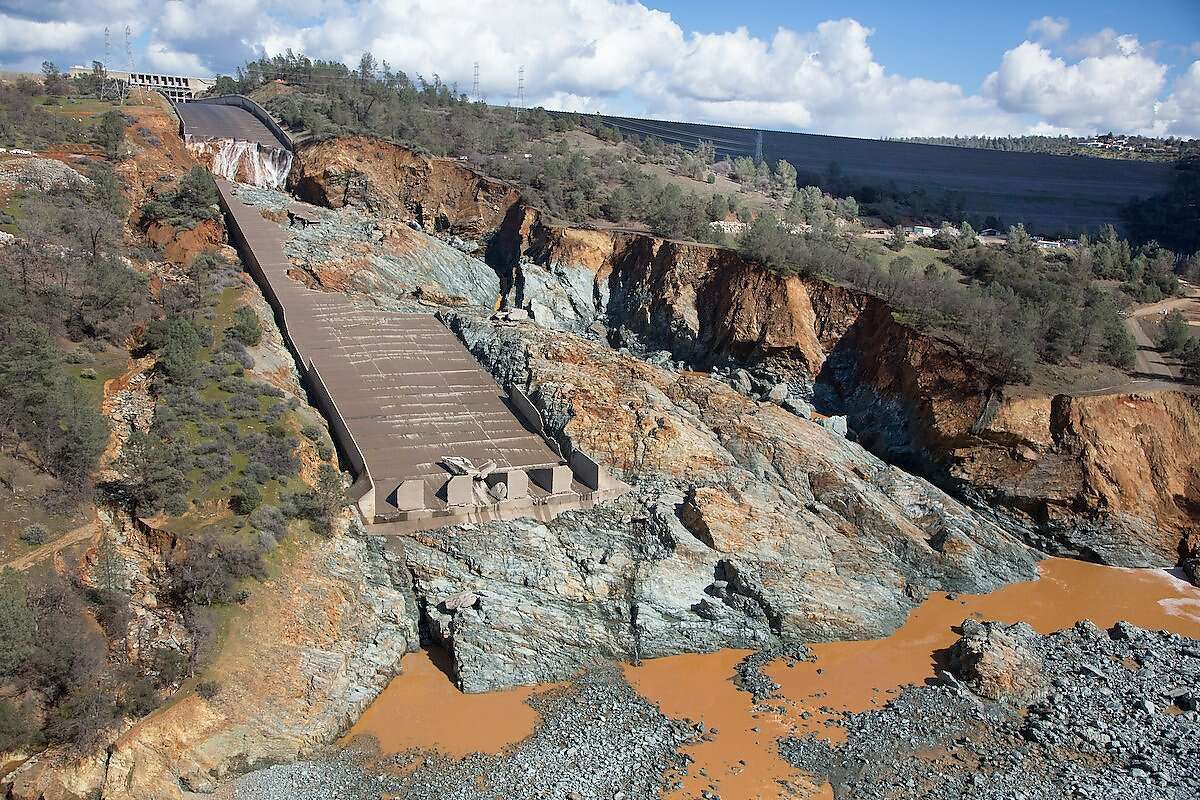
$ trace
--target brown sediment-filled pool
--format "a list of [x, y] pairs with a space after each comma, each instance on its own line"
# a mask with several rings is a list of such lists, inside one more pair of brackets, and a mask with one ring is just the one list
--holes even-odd
[[[1009, 586], [987, 595], [932, 596], [911, 613], [905, 625], [885, 639], [811, 645], [814, 661], [770, 664], [766, 671], [781, 687], [782, 700], [770, 700], [771, 711], [755, 711], [751, 696], [732, 684], [735, 666], [748, 651], [727, 650], [709, 654], [672, 656], [625, 668], [625, 676], [640, 694], [659, 705], [666, 715], [696, 721], [717, 732], [685, 750], [695, 761], [687, 776], [667, 776], [684, 784], [682, 791], [667, 794], [673, 798], [694, 798], [710, 786], [724, 798], [828, 797], [828, 787], [819, 787], [779, 758], [776, 742], [782, 735], [812, 733], [836, 740], [843, 731], [825, 723], [844, 714], [882, 705], [904, 685], [921, 683], [935, 675], [937, 653], [958, 639], [953, 629], [967, 617], [1026, 622], [1045, 634], [1087, 618], [1104, 628], [1122, 619], [1144, 628], [1164, 629], [1200, 639], [1200, 590], [1162, 571], [1118, 569], [1062, 559], [1043, 561], [1039, 580]], [[416, 748], [438, 750], [456, 757], [474, 751], [496, 753], [530, 734], [538, 716], [524, 701], [540, 688], [530, 687], [482, 695], [462, 695], [424, 651], [404, 657], [404, 671], [370, 707], [346, 738], [367, 734], [376, 737], [384, 754]]]
[[438, 650], [421, 650], [403, 657], [402, 671], [367, 709], [345, 737], [344, 741], [367, 736], [375, 738], [382, 754], [394, 754], [413, 749], [438, 751], [454, 757], [462, 757], [474, 752], [495, 754], [532, 733], [539, 717], [525, 700], [543, 687], [523, 687], [483, 694], [465, 694], [454, 685], [447, 673], [446, 654]]
[[812, 733], [837, 741], [843, 733], [839, 727], [826, 727], [828, 719], [882, 705], [904, 685], [922, 683], [936, 674], [936, 654], [958, 639], [953, 628], [969, 617], [1028, 623], [1043, 634], [1065, 628], [1087, 618], [1104, 628], [1120, 620], [1200, 638], [1200, 590], [1162, 571], [1118, 569], [1064, 559], [1048, 559], [1041, 564], [1041, 577], [1034, 581], [1010, 585], [988, 595], [932, 596], [910, 614], [906, 624], [886, 639], [812, 644], [814, 660], [793, 664], [776, 661], [765, 672], [780, 685], [785, 702], [772, 701], [775, 713], [755, 714], [750, 695], [734, 688], [731, 680], [740, 652], [734, 651], [663, 658], [626, 672], [634, 687], [669, 715], [686, 717], [719, 729], [716, 736], [687, 750], [695, 761], [679, 797], [693, 797], [711, 784], [722, 797], [770, 798], [791, 796], [778, 781], [794, 782], [804, 797], [804, 775], [797, 775], [779, 756], [774, 742], [781, 732]]

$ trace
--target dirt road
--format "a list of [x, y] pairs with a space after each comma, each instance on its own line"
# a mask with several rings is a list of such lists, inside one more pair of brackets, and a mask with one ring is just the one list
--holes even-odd
[[88, 522], [72, 530], [26, 554], [10, 561], [0, 567], [5, 568], [11, 568], [17, 571], [24, 571], [53, 556], [67, 547], [90, 539], [98, 529], [98, 520], [94, 518]]
[[1180, 368], [1176, 360], [1161, 352], [1146, 332], [1141, 323], [1176, 310], [1183, 312], [1190, 320], [1200, 321], [1200, 290], [1184, 283], [1188, 294], [1183, 297], [1172, 298], [1132, 309], [1125, 321], [1126, 328], [1136, 341], [1137, 349], [1135, 371], [1140, 378], [1177, 382], [1181, 376]]

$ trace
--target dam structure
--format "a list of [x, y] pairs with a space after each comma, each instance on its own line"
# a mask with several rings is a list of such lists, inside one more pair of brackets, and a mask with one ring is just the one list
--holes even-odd
[[[326, 418], [340, 454], [355, 478], [348, 495], [371, 532], [398, 533], [461, 522], [522, 516], [544, 517], [616, 496], [629, 488], [580, 450], [564, 458], [556, 443], [544, 436], [538, 411], [516, 386], [507, 395], [446, 326], [432, 313], [393, 312], [359, 304], [347, 295], [310, 288], [288, 275], [292, 267], [283, 249], [289, 229], [264, 217], [258, 208], [240, 200], [236, 183], [218, 176], [217, 184], [231, 239], [270, 305], [312, 400]], [[201, 101], [178, 107], [184, 135], [217, 135], [237, 142], [242, 134], [260, 141], [272, 133], [247, 108], [228, 104], [215, 114]], [[319, 225], [311, 211], [297, 204], [291, 215]]]
[[1174, 171], [1169, 163], [1005, 151], [694, 123], [596, 114], [588, 117], [618, 130], [623, 136], [652, 137], [693, 150], [701, 140], [711, 142], [718, 157], [761, 157], [772, 163], [784, 159], [797, 169], [800, 183], [827, 186], [831, 179], [851, 188], [859, 200], [869, 199], [870, 191], [922, 192], [930, 201], [949, 200], [971, 221], [995, 220], [994, 228], [1020, 223], [1037, 233], [1082, 233], [1107, 224], [1122, 227], [1122, 208], [1131, 201], [1167, 191]]

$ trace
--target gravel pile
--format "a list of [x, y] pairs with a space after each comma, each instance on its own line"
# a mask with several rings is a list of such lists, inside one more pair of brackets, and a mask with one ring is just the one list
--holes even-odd
[[299, 797], [375, 800], [384, 795], [411, 800], [476, 800], [482, 797], [502, 797], [508, 800], [648, 800], [660, 797], [666, 770], [683, 771], [686, 760], [677, 751], [695, 735], [690, 725], [668, 719], [633, 690], [616, 669], [605, 667], [589, 672], [567, 688], [535, 696], [530, 701], [543, 717], [535, 733], [502, 756], [472, 755], [458, 762], [435, 754], [407, 753], [367, 767], [361, 754], [341, 752], [325, 759], [267, 768], [241, 777], [234, 786], [234, 797], [247, 800], [289, 800]]
[[[1122, 622], [1106, 633], [1087, 622], [1050, 636], [1039, 636], [1023, 625], [1008, 628], [989, 622], [964, 631], [979, 642], [1002, 637], [1006, 650], [993, 659], [984, 646], [980, 670], [953, 665], [964, 683], [908, 689], [885, 708], [848, 717], [848, 741], [837, 748], [813, 739], [784, 740], [779, 747], [785, 759], [798, 767], [829, 778], [842, 797], [1013, 800], [1092, 798], [1107, 800], [1193, 800], [1200, 795], [1200, 642], [1164, 632], [1148, 632]], [[980, 697], [974, 689], [992, 696], [1006, 681], [1005, 665], [1039, 663], [1047, 687], [1040, 698], [1026, 704]], [[1019, 674], [1011, 683], [1015, 690], [1027, 690], [1029, 675]], [[1021, 658], [1013, 658], [1015, 641]]]
[[8, 188], [23, 188], [47, 191], [56, 188], [90, 185], [91, 181], [70, 167], [57, 160], [44, 158], [25, 158], [0, 161], [0, 186]]
[[798, 643], [783, 643], [776, 647], [755, 651], [738, 662], [735, 668], [734, 684], [741, 690], [751, 694], [755, 703], [760, 703], [775, 696], [781, 687], [763, 672], [763, 668], [773, 661], [781, 659], [790, 663], [807, 660], [812, 656], [807, 648]]

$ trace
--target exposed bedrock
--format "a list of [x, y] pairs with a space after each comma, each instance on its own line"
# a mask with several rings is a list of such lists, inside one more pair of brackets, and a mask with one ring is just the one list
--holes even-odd
[[[578, 270], [594, 275], [595, 309], [617, 344], [631, 344], [642, 352], [669, 351], [672, 358], [698, 368], [737, 366], [750, 371], [755, 390], [780, 382], [828, 414], [845, 414], [857, 439], [886, 460], [923, 474], [959, 495], [996, 505], [1023, 535], [1044, 550], [1126, 566], [1168, 566], [1179, 563], [1200, 538], [1200, 460], [1192, 456], [1200, 446], [1200, 398], [1184, 391], [1125, 392], [1093, 396], [1072, 396], [1004, 386], [951, 342], [922, 333], [898, 322], [882, 300], [819, 280], [777, 275], [722, 249], [659, 240], [645, 235], [552, 228], [537, 220], [526, 223], [514, 263], [516, 286], [530, 286], [529, 274], [572, 276], [559, 287], [568, 296], [580, 296]], [[563, 305], [510, 291], [510, 297], [532, 309]], [[569, 322], [550, 325], [568, 330], [582, 327]], [[506, 239], [502, 230], [492, 249]]]
[[585, 511], [566, 513], [548, 522], [521, 520], [422, 532], [405, 541], [408, 563], [429, 631], [451, 649], [461, 685], [472, 691], [565, 677], [601, 657], [626, 659], [800, 640], [876, 637], [892, 631], [927, 591], [983, 591], [1034, 575], [1036, 556], [1016, 539], [923, 480], [888, 465], [845, 438], [772, 404], [751, 400], [702, 372], [675, 373], [613, 350], [595, 340], [529, 325], [497, 323], [458, 313], [447, 321], [501, 383], [520, 387], [540, 409], [549, 435], [568, 448], [579, 447], [638, 483], [629, 495]]
[[[473, 236], [498, 274], [506, 307], [526, 309], [541, 328], [605, 337], [613, 344], [654, 361], [719, 371], [744, 392], [763, 398], [772, 385], [784, 384], [788, 396], [815, 402], [820, 412], [847, 415], [853, 437], [889, 462], [926, 475], [959, 496], [1000, 510], [1003, 522], [1044, 550], [1130, 566], [1168, 566], [1184, 561], [1200, 536], [1200, 461], [1191, 457], [1200, 444], [1200, 418], [1195, 397], [1171, 391], [1078, 397], [1001, 386], [986, 369], [945, 341], [900, 324], [882, 300], [816, 279], [779, 275], [720, 248], [669, 241], [638, 233], [562, 227], [522, 203], [509, 186], [481, 177], [457, 162], [420, 157], [393, 145], [354, 138], [318, 143], [299, 151], [292, 184], [361, 186], [371, 200], [355, 200], [355, 191], [311, 190], [309, 199], [334, 205], [349, 202], [389, 209], [446, 236]], [[600, 442], [620, 442], [626, 449], [600, 446], [593, 455], [638, 472], [655, 437], [614, 422], [601, 431]], [[561, 398], [547, 396], [534, 400], [552, 417]], [[645, 409], [629, 412], [631, 426], [648, 424]], [[495, 359], [493, 368], [501, 373], [519, 368]], [[685, 454], [695, 443], [672, 444]]]

